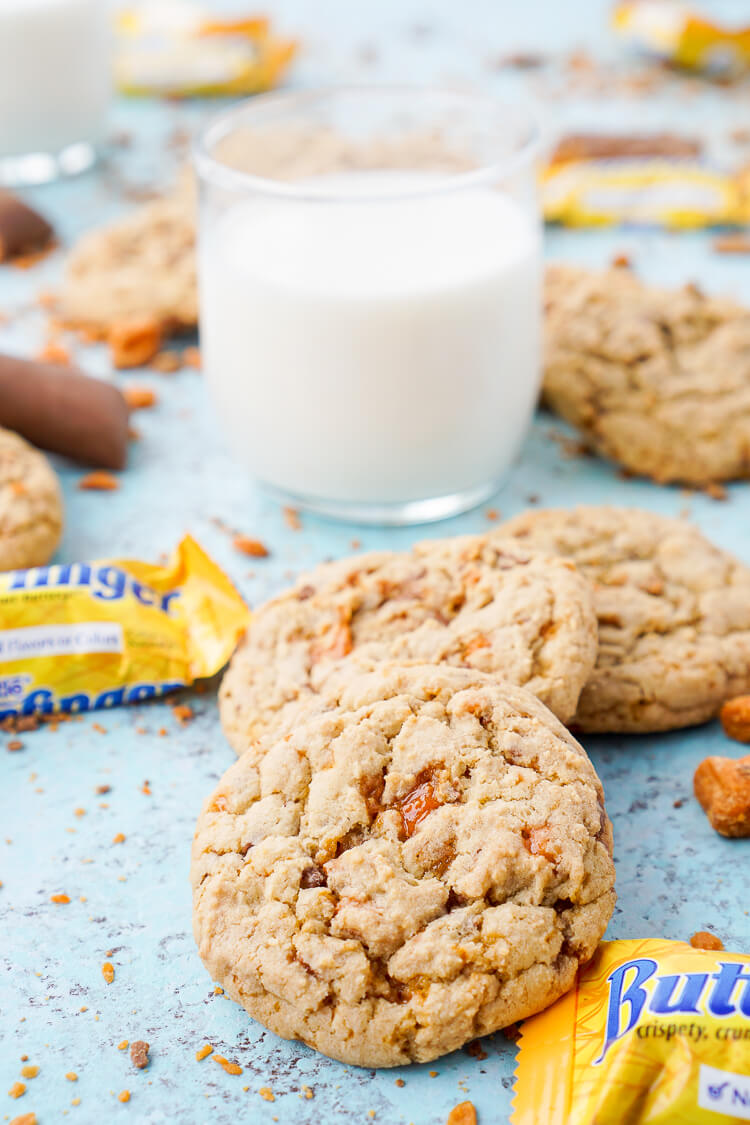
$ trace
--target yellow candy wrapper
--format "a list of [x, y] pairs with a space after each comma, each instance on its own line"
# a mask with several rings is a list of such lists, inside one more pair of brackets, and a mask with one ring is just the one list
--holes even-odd
[[249, 619], [249, 611], [230, 581], [190, 536], [183, 538], [168, 566], [158, 566], [134, 560], [105, 560], [40, 567], [0, 573], [0, 718], [35, 714], [74, 713], [152, 699], [216, 673], [229, 658]]
[[[747, 4], [723, 5], [723, 11], [715, 4], [683, 4], [676, 0], [627, 0], [614, 6], [613, 25], [616, 33], [630, 44], [673, 65], [712, 75], [721, 75], [742, 71], [750, 66], [750, 22]], [[723, 12], [728, 18], [722, 20]]]
[[149, 0], [124, 9], [118, 14], [115, 77], [118, 88], [126, 94], [157, 94], [177, 97], [231, 95], [247, 95], [269, 90], [277, 84], [296, 52], [296, 43], [273, 36], [268, 18], [248, 16], [220, 19], [207, 7], [184, 0]]
[[512, 1125], [723, 1125], [750, 1120], [750, 955], [695, 949], [682, 942], [646, 939], [602, 942], [593, 960], [579, 972], [576, 986], [546, 1011], [524, 1022], [520, 1040]]
[[554, 162], [542, 171], [541, 196], [545, 220], [575, 227], [608, 226], [626, 224], [685, 229], [744, 224], [750, 220], [750, 208], [746, 169], [734, 174], [724, 173], [696, 161], [645, 157], [640, 159], [612, 159]]

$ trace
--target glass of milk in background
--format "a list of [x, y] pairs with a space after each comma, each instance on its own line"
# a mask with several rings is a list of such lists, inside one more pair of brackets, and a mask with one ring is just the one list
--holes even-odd
[[77, 174], [91, 165], [96, 157], [95, 145], [103, 138], [112, 85], [111, 66], [111, 12], [108, 0], [0, 0], [0, 185], [49, 182], [61, 175]]
[[352, 521], [398, 524], [442, 519], [480, 503], [495, 491], [520, 449], [537, 399], [541, 366], [541, 238], [534, 165], [538, 133], [529, 113], [481, 96], [422, 87], [354, 87], [317, 92], [290, 92], [254, 98], [213, 119], [195, 145], [195, 159], [200, 182], [199, 258], [200, 324], [204, 371], [216, 409], [236, 458], [283, 502]]

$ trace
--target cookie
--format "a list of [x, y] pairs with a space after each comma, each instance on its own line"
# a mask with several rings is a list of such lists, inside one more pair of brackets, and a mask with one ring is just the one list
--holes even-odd
[[365, 1066], [392, 1066], [434, 1058], [544, 1008], [572, 986], [578, 967], [592, 956], [614, 906], [611, 828], [594, 768], [577, 741], [532, 694], [469, 668], [386, 665], [342, 681], [259, 760], [245, 753], [226, 773], [199, 816], [193, 849], [194, 931], [200, 955], [213, 978], [255, 1018], [282, 1037], [299, 1040], [342, 1062]]
[[463, 537], [451, 540], [422, 542], [406, 553], [376, 552], [325, 565], [301, 579], [292, 589], [254, 611], [246, 637], [233, 658], [220, 690], [220, 715], [225, 734], [238, 753], [246, 751], [250, 743], [289, 718], [296, 706], [318, 692], [337, 662], [351, 654], [365, 663], [389, 660], [452, 664], [476, 668], [530, 689], [565, 722], [574, 715], [580, 691], [593, 668], [596, 656], [596, 626], [591, 589], [569, 562], [484, 537]]
[[195, 200], [192, 180], [186, 176], [172, 193], [144, 204], [110, 226], [87, 233], [72, 250], [61, 293], [61, 316], [67, 323], [107, 335], [114, 326], [142, 320], [159, 322], [165, 332], [197, 325], [198, 307], [195, 256]]
[[686, 522], [635, 509], [611, 507], [581, 507], [573, 509], [529, 511], [505, 523], [497, 534], [504, 538], [513, 534], [525, 546], [566, 554], [592, 582], [599, 628], [599, 648], [596, 666], [581, 694], [573, 727], [588, 732], [656, 732], [684, 727], [712, 719], [726, 698], [750, 691], [750, 569], [709, 542], [698, 530]]
[[626, 268], [598, 273], [567, 265], [550, 267], [546, 280], [546, 347], [543, 391], [545, 404], [577, 428], [596, 451], [634, 473], [648, 476], [659, 482], [675, 482], [703, 486], [713, 482], [750, 477], [750, 311], [731, 302], [706, 297], [692, 284], [671, 292], [644, 285]]
[[62, 497], [58, 479], [44, 455], [10, 430], [0, 429], [0, 570], [4, 571], [44, 565], [50, 560], [60, 542], [63, 526]]

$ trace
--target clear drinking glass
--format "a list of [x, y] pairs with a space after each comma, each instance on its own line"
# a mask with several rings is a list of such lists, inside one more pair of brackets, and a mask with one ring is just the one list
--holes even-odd
[[112, 85], [111, 66], [111, 12], [108, 0], [0, 0], [0, 184], [11, 185], [42, 183], [86, 170], [96, 159], [96, 145], [103, 138]]
[[348, 520], [396, 524], [440, 519], [478, 504], [495, 490], [520, 448], [533, 411], [540, 383], [541, 239], [534, 166], [538, 130], [527, 111], [480, 96], [423, 87], [354, 87], [267, 95], [239, 105], [212, 119], [195, 146], [195, 160], [200, 183], [199, 258], [201, 341], [205, 374], [216, 409], [237, 458], [284, 502]]

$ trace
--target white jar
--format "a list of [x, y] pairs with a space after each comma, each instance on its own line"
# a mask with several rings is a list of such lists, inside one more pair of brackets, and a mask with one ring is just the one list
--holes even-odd
[[[202, 187], [199, 257], [202, 353], [208, 386], [232, 447], [254, 476], [289, 502], [348, 519], [395, 523], [442, 518], [480, 502], [496, 489], [525, 437], [540, 385], [541, 245], [532, 163], [535, 134], [527, 119], [489, 100], [431, 90], [354, 90], [331, 93], [275, 95], [231, 111], [209, 126], [196, 152]], [[292, 180], [262, 177], [238, 168], [257, 148], [265, 172], [273, 145], [293, 158]], [[299, 144], [278, 144], [292, 120], [301, 128]], [[260, 144], [249, 135], [257, 121], [276, 126]], [[451, 123], [449, 140], [439, 131], [442, 120]], [[486, 146], [478, 159], [471, 151], [471, 142]]]
[[61, 173], [78, 173], [94, 161], [96, 144], [103, 138], [111, 90], [111, 14], [107, 0], [0, 0], [0, 183], [43, 182]]

